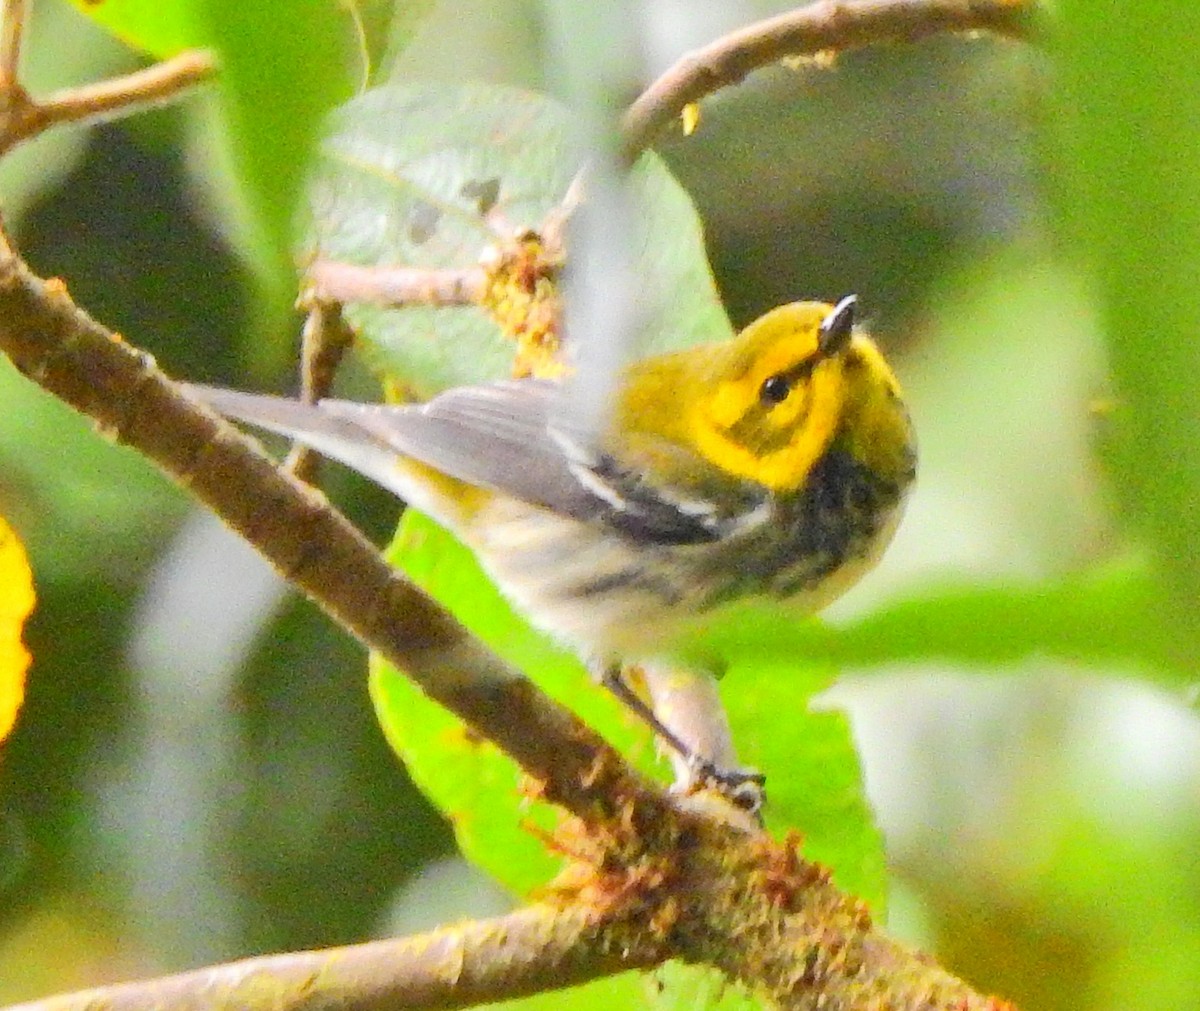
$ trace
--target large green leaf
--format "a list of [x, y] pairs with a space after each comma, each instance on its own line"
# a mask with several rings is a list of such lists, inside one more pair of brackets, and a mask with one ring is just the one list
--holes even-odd
[[801, 831], [804, 857], [828, 865], [838, 886], [866, 901], [881, 918], [886, 910], [887, 878], [883, 841], [865, 796], [858, 755], [846, 717], [840, 712], [810, 711], [811, 696], [831, 685], [837, 672], [830, 662], [799, 653], [775, 662], [760, 659], [751, 652], [726, 654], [730, 666], [722, 691], [740, 757], [768, 774], [767, 826], [779, 837], [792, 828]]
[[[808, 712], [809, 697], [829, 684], [834, 671], [826, 664], [815, 668], [798, 656], [786, 662], [750, 660], [736, 651], [718, 656], [731, 667], [725, 694], [735, 735], [749, 761], [768, 773], [770, 784], [769, 826], [774, 830], [800, 829], [806, 856], [830, 865], [839, 884], [864, 898], [882, 913], [885, 886], [882, 844], [863, 796], [857, 755], [841, 714]], [[494, 747], [471, 736], [458, 720], [427, 699], [403, 674], [372, 655], [371, 690], [381, 725], [419, 787], [451, 818], [462, 852], [519, 894], [527, 894], [546, 884], [562, 865], [531, 829], [551, 830], [558, 816], [551, 807], [522, 795], [517, 767]], [[656, 759], [649, 733], [606, 693], [593, 684], [577, 660], [558, 649], [515, 614], [483, 574], [472, 554], [428, 518], [409, 510], [389, 556], [412, 580], [449, 608], [476, 635], [597, 729], [646, 771], [665, 778], [665, 764]], [[655, 1007], [728, 1007], [759, 1006], [736, 989], [717, 985], [700, 969], [675, 965], [646, 991]]]
[[172, 56], [184, 49], [204, 44], [196, 22], [197, 0], [108, 0], [98, 3], [93, 0], [72, 0], [75, 7], [131, 46], [160, 58]]
[[[334, 116], [312, 192], [315, 255], [354, 264], [463, 269], [521, 229], [539, 229], [558, 208], [582, 161], [574, 152], [568, 111], [545, 97], [515, 89], [481, 84], [377, 87], [346, 104]], [[635, 233], [629, 237], [640, 275], [648, 280], [641, 295], [645, 304], [644, 350], [659, 350], [730, 337], [731, 332], [707, 263], [700, 224], [690, 200], [656, 156], [645, 156], [631, 174], [631, 192], [637, 208]], [[348, 314], [362, 335], [362, 347], [380, 376], [426, 396], [447, 387], [499, 378], [510, 370], [511, 352], [494, 324], [477, 308], [386, 310], [364, 305], [351, 307]]]
[[[763, 661], [742, 649], [717, 654], [731, 668], [724, 689], [734, 733], [748, 760], [767, 773], [770, 781], [770, 825], [776, 829], [798, 828], [804, 836], [806, 854], [831, 865], [840, 884], [881, 907], [884, 888], [881, 843], [863, 798], [855, 749], [841, 715], [808, 712], [808, 699], [831, 683], [833, 671], [827, 664], [813, 668], [801, 655]], [[400, 673], [372, 657], [372, 690], [381, 724], [420, 787], [450, 816], [465, 854], [522, 894], [547, 881], [560, 864], [522, 824], [528, 822], [545, 829], [555, 822], [551, 808], [521, 797], [517, 768], [493, 747], [472, 738], [457, 721], [428, 700]], [[410, 511], [391, 551], [391, 559], [420, 586], [445, 605], [477, 636], [536, 680], [550, 694], [567, 704], [644, 768], [665, 776], [663, 763], [655, 761], [649, 734], [589, 678], [577, 660], [556, 648], [515, 614], [484, 575], [469, 551], [425, 517]]]

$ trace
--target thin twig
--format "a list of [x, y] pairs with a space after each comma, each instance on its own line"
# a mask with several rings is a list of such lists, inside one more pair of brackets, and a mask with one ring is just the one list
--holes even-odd
[[212, 77], [218, 66], [212, 54], [203, 50], [189, 50], [136, 72], [94, 84], [58, 91], [39, 102], [49, 127], [66, 122], [89, 123], [136, 113], [174, 100], [194, 86]]
[[630, 159], [650, 144], [659, 131], [681, 114], [684, 108], [725, 87], [741, 82], [749, 73], [788, 57], [855, 48], [886, 41], [911, 40], [937, 33], [985, 30], [1016, 38], [1030, 38], [1035, 31], [1038, 4], [1033, 0], [823, 0], [731, 32], [709, 45], [684, 55], [640, 95], [626, 112], [622, 122], [623, 150]]
[[[314, 404], [328, 395], [332, 390], [335, 377], [342, 360], [353, 344], [355, 333], [343, 315], [341, 303], [325, 301], [306, 294], [301, 301], [302, 307], [308, 307], [302, 334], [299, 399], [306, 404]], [[286, 469], [300, 480], [315, 485], [319, 479], [320, 455], [302, 443], [294, 443], [284, 463]]]
[[314, 298], [321, 301], [346, 303], [361, 302], [391, 307], [418, 305], [443, 306], [477, 304], [483, 299], [488, 279], [486, 269], [478, 266], [461, 269], [443, 269], [379, 266], [370, 267], [329, 260], [316, 260], [309, 267], [306, 277]]
[[604, 952], [589, 940], [597, 934], [594, 918], [572, 910], [539, 905], [489, 920], [474, 921], [417, 936], [314, 951], [258, 957], [168, 976], [52, 997], [15, 1006], [6, 1011], [83, 1011], [102, 1007], [110, 1011], [153, 1011], [162, 1007], [178, 1011], [258, 1011], [300, 1011], [333, 1007], [346, 1011], [386, 1008], [390, 1011], [429, 1008], [449, 1009], [520, 997], [622, 971], [657, 964], [664, 956], [655, 946]]
[[[61, 90], [40, 101], [30, 98], [14, 80], [6, 90], [5, 100], [0, 100], [4, 115], [0, 117], [0, 155], [56, 125], [71, 123], [83, 125], [121, 117], [178, 99], [197, 83], [209, 78], [217, 71], [213, 56], [205, 51], [192, 50], [133, 73], [95, 84]], [[3, 29], [8, 32], [11, 22], [6, 21]]]

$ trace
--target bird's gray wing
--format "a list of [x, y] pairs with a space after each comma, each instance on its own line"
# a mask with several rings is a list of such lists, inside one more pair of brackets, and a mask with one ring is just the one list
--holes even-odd
[[557, 512], [582, 518], [595, 514], [595, 496], [581, 482], [574, 471], [570, 440], [556, 433], [549, 421], [559, 408], [559, 386], [542, 380], [518, 380], [449, 390], [420, 405], [397, 407], [328, 400], [320, 402], [320, 409], [332, 417], [352, 423], [396, 452], [413, 458], [466, 483], [494, 490]]
[[223, 414], [284, 434], [352, 467], [402, 496], [407, 492], [394, 464], [396, 455], [408, 456], [452, 477], [575, 518], [609, 525], [637, 541], [678, 544], [712, 540], [721, 533], [713, 516], [665, 493], [571, 430], [560, 385], [542, 380], [518, 380], [450, 390], [419, 406], [370, 405], [338, 400], [322, 400], [316, 407], [278, 398], [193, 386], [191, 392]]

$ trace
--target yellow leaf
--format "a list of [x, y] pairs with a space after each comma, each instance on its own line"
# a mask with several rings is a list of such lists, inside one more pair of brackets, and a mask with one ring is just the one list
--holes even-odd
[[21, 542], [6, 521], [0, 516], [0, 742], [8, 735], [14, 725], [17, 712], [23, 700], [25, 675], [30, 657], [21, 640], [22, 626], [33, 608], [35, 600], [31, 571]]

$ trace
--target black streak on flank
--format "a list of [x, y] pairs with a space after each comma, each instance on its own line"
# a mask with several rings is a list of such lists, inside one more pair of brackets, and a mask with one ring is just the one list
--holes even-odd
[[650, 573], [640, 567], [631, 567], [591, 579], [571, 587], [570, 594], [575, 598], [602, 597], [620, 591], [628, 591], [648, 593], [670, 604], [676, 604], [682, 601], [683, 595], [678, 587], [666, 576]]
[[732, 540], [728, 547], [732, 554], [715, 554], [710, 568], [697, 574], [696, 583], [711, 586], [702, 604], [708, 608], [748, 594], [769, 593], [781, 599], [815, 587], [849, 560], [865, 553], [878, 533], [884, 518], [900, 498], [901, 486], [869, 470], [847, 450], [832, 446], [816, 463], [798, 493], [774, 497], [774, 512], [769, 525]]

